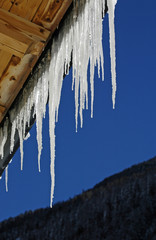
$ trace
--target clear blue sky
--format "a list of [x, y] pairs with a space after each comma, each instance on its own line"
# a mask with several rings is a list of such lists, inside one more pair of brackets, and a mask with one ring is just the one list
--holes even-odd
[[[155, 42], [156, 44], [156, 0], [151, 0], [147, 1], [143, 0], [118, 0], [116, 11], [116, 33], [117, 65], [117, 86], [116, 109], [112, 110], [111, 93], [111, 84], [109, 52], [108, 31], [108, 21], [107, 16], [104, 21], [104, 29], [103, 40], [105, 60], [105, 81], [103, 82], [97, 78], [97, 72], [96, 70], [95, 85], [94, 118], [90, 119], [90, 109], [84, 112], [84, 126], [75, 133], [74, 105], [74, 97], [71, 88], [71, 74], [65, 78], [63, 88], [60, 108], [59, 113], [59, 121], [56, 127], [56, 182], [54, 199], [54, 203], [68, 199], [93, 186], [105, 178], [130, 166], [146, 160], [156, 155], [156, 69], [155, 65], [156, 51]], [[26, 211], [49, 206], [50, 198], [50, 178], [49, 169], [50, 161], [48, 119], [48, 110], [46, 117], [43, 123], [43, 150], [41, 160], [41, 173], [38, 172], [37, 163], [37, 155], [36, 132], [35, 125], [31, 131], [31, 138], [24, 143], [24, 169], [22, 173], [20, 170], [20, 154], [18, 150], [9, 166], [9, 180], [8, 184], [9, 192], [5, 192], [4, 174], [0, 184], [0, 221], [11, 216], [15, 216]]]

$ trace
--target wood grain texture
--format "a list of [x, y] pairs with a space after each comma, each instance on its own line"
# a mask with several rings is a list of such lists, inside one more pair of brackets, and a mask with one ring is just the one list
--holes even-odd
[[5, 45], [10, 48], [17, 51], [22, 53], [24, 54], [31, 43], [33, 42], [32, 39], [28, 38], [24, 36], [18, 32], [15, 33], [12, 28], [10, 30], [3, 25], [3, 27], [0, 21], [0, 30], [1, 28], [0, 35], [0, 43], [3, 45]]
[[52, 34], [54, 31], [58, 26], [65, 13], [71, 4], [72, 2], [72, 0], [44, 0], [41, 5], [33, 19], [33, 22], [44, 27], [45, 28], [51, 31]]
[[0, 8], [2, 8], [13, 13], [18, 16], [20, 16], [26, 19], [31, 21], [34, 16], [36, 13], [43, 0], [1, 0], [0, 3]]
[[[0, 124], [22, 87], [36, 63], [53, 33], [58, 26], [61, 20], [72, 2], [72, 0], [11, 0], [13, 1], [5, 0], [0, 0]], [[1, 63], [1, 59], [5, 59], [3, 63]]]
[[61, 7], [64, 0], [58, 0], [60, 1], [54, 0], [44, 0], [46, 1], [42, 1], [42, 3], [36, 14], [36, 15], [33, 20], [33, 21], [37, 22], [36, 23], [41, 21], [51, 23], [53, 19], [56, 14]]
[[0, 119], [1, 119], [7, 110], [6, 107], [0, 105]]
[[10, 10], [15, 1], [16, 0], [1, 0], [0, 3], [0, 8], [2, 8], [8, 11]]
[[[2, 50], [6, 52], [11, 54], [11, 56], [14, 55], [20, 57], [20, 58], [23, 57], [24, 54], [22, 52], [16, 51], [16, 50], [9, 47], [1, 43], [0, 44], [0, 50]], [[0, 59], [0, 65], [1, 63], [2, 59], [1, 61]]]
[[[12, 57], [11, 62], [9, 67], [3, 76], [0, 82], [0, 106], [3, 106], [5, 111], [1, 112], [0, 119], [1, 121], [10, 107], [15, 98], [21, 89], [30, 72], [34, 66], [38, 58], [37, 56], [31, 54], [27, 54], [21, 59], [17, 57], [13, 56]], [[27, 69], [27, 71], [24, 70]]]
[[47, 28], [47, 29], [51, 30], [51, 33], [55, 33], [54, 32], [59, 25], [59, 24], [61, 21], [64, 15], [70, 6], [73, 0], [64, 0], [61, 7], [57, 12], [52, 21]]
[[0, 63], [0, 78], [1, 80], [1, 76], [2, 76], [10, 61], [12, 56], [12, 54], [2, 50], [0, 50], [0, 60], [2, 60]]
[[10, 10], [10, 11], [18, 16], [19, 16], [31, 21], [37, 11], [39, 7], [42, 2], [42, 0], [15, 0], [15, 1]]
[[3, 114], [6, 109], [5, 107], [0, 105], [0, 114]]
[[27, 36], [31, 37], [35, 40], [41, 41], [45, 41], [46, 42], [49, 37], [50, 33], [49, 31], [44, 28], [25, 19], [17, 16], [16, 15], [9, 12], [5, 10], [1, 9], [0, 10], [0, 21], [4, 23], [3, 24], [7, 25], [11, 28], [17, 30], [21, 32]]

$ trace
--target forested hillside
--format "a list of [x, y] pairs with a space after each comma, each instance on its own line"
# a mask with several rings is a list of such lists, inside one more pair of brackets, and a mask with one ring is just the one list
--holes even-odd
[[99, 240], [103, 239], [110, 240], [155, 240], [156, 238], [156, 157], [148, 161], [132, 167], [118, 174], [111, 176], [95, 186], [95, 187], [65, 202], [56, 204], [52, 209], [49, 208], [36, 210], [35, 212], [30, 211], [15, 218], [11, 218], [0, 223], [0, 240], [53, 240]]

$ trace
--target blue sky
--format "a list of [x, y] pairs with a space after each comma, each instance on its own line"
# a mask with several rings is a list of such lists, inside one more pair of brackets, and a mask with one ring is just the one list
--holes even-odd
[[[63, 86], [59, 116], [59, 121], [56, 127], [56, 182], [54, 199], [54, 203], [68, 199], [93, 186], [105, 178], [130, 166], [149, 159], [156, 155], [156, 81], [156, 70], [155, 65], [156, 49], [155, 45], [156, 39], [156, 0], [151, 0], [147, 1], [143, 0], [119, 0], [116, 9], [116, 18], [115, 22], [116, 32], [117, 79], [116, 109], [112, 110], [111, 91], [111, 83], [109, 49], [108, 32], [108, 17], [105, 18], [104, 23], [103, 41], [105, 60], [105, 81], [103, 82], [97, 78], [97, 70], [95, 74], [95, 89], [94, 112], [94, 118], [90, 119], [90, 109], [84, 112], [84, 125], [82, 129], [78, 128], [78, 133], [75, 132], [74, 101], [74, 95], [71, 89], [71, 74], [65, 78]], [[20, 172], [20, 154], [18, 149], [8, 170], [9, 176], [8, 186], [9, 192], [5, 192], [4, 174], [0, 184], [0, 220], [15, 216], [26, 211], [49, 206], [50, 198], [50, 177], [49, 170], [50, 160], [49, 139], [48, 112], [47, 110], [46, 118], [43, 122], [43, 150], [41, 160], [41, 173], [38, 172], [37, 161], [37, 152], [36, 133], [35, 124], [31, 131], [31, 137], [24, 144], [24, 170]]]

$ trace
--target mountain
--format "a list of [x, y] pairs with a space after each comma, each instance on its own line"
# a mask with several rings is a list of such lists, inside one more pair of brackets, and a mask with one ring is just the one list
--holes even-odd
[[35, 212], [30, 211], [17, 217], [9, 219], [0, 223], [0, 240], [103, 240], [156, 240], [156, 157], [148, 161], [134, 166], [110, 177], [101, 182], [91, 189], [65, 202], [58, 203], [51, 209], [49, 208], [36, 210]]

